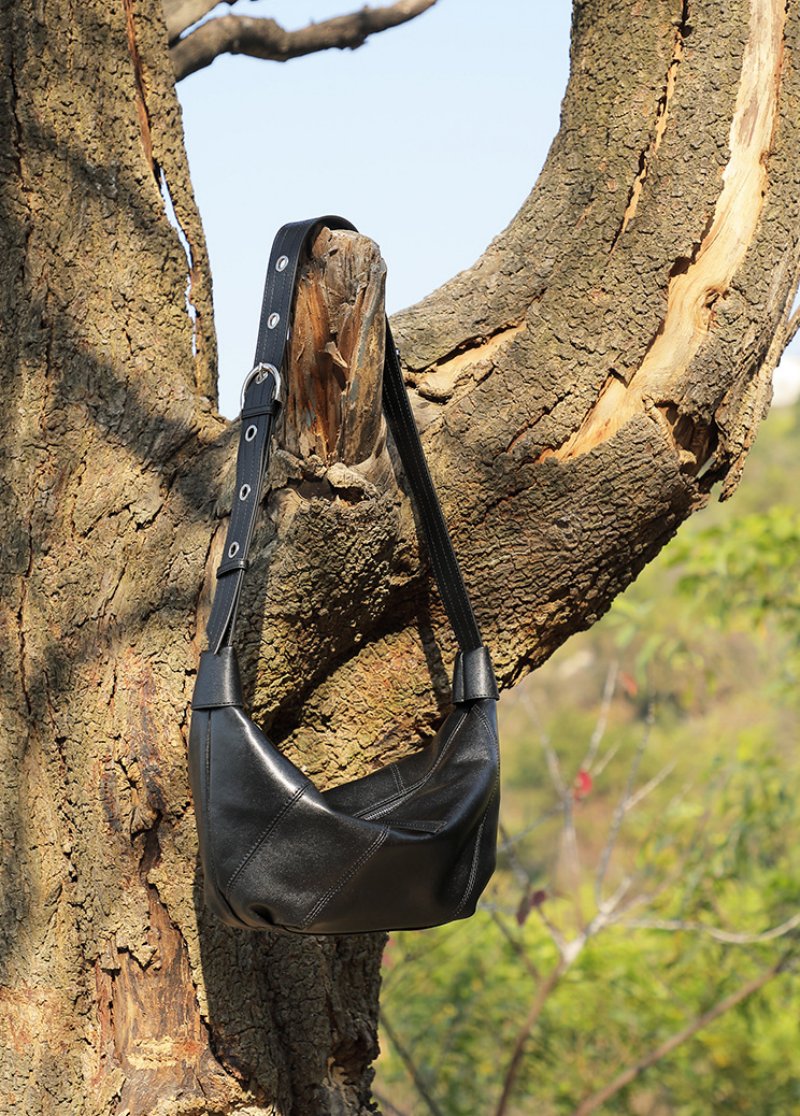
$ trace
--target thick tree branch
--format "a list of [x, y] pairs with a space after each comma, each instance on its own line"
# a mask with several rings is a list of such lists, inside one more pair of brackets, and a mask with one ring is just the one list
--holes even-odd
[[[409, 21], [433, 6], [437, 0], [401, 0], [387, 7], [375, 8], [366, 7], [356, 12], [315, 23], [294, 31], [287, 31], [272, 19], [228, 15], [214, 19], [202, 25], [182, 39], [177, 36], [211, 8], [206, 0], [188, 0], [184, 3], [165, 5], [171, 44], [171, 56], [177, 81], [211, 64], [215, 58], [224, 53], [243, 54], [262, 59], [281, 62], [304, 55], [329, 49], [354, 49], [360, 47], [369, 36]], [[190, 21], [178, 30], [178, 24], [186, 19]]]
[[[168, 39], [170, 46], [190, 27], [212, 11], [218, 4], [218, 0], [162, 0], [163, 11], [168, 34]], [[231, 7], [237, 0], [227, 0]]]

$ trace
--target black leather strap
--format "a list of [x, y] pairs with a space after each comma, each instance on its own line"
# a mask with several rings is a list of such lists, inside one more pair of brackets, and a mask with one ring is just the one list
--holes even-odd
[[[233, 507], [222, 561], [217, 571], [218, 584], [207, 629], [210, 649], [214, 654], [231, 644], [242, 583], [268, 462], [277, 405], [284, 397], [280, 376], [290, 333], [293, 296], [303, 249], [321, 227], [358, 231], [347, 219], [329, 215], [282, 226], [275, 239], [268, 264], [254, 364], [243, 391], [242, 419]], [[402, 376], [398, 355], [387, 319], [383, 391], [383, 401], [386, 417], [419, 511], [438, 588], [461, 650], [456, 665], [462, 696], [498, 696], [488, 657], [475, 682], [480, 694], [472, 694], [467, 679], [474, 672], [462, 670], [468, 653], [483, 647], [479, 631], [431, 478]]]
[[218, 584], [207, 629], [210, 650], [216, 653], [232, 640], [245, 566], [260, 501], [262, 484], [268, 464], [275, 413], [274, 406], [279, 393], [276, 375], [262, 368], [263, 380], [255, 370], [269, 364], [279, 373], [282, 368], [291, 326], [290, 318], [297, 272], [303, 247], [315, 229], [322, 227], [355, 229], [353, 225], [341, 217], [331, 215], [313, 220], [286, 224], [278, 231], [271, 250], [265, 283], [254, 364], [243, 394], [242, 418], [233, 506], [222, 562], [217, 572]]
[[438, 588], [462, 653], [482, 646], [482, 640], [432, 481], [404, 383], [398, 356], [387, 318], [386, 327], [386, 350], [383, 377], [383, 404], [388, 423], [419, 511]]

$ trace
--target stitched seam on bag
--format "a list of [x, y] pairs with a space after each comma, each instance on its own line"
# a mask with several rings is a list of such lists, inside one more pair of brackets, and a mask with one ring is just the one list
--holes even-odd
[[389, 827], [385, 825], [370, 845], [338, 881], [315, 905], [300, 924], [301, 928], [308, 926], [344, 887], [363, 865], [374, 856], [378, 849], [384, 842], [389, 832]]
[[[499, 772], [498, 772], [492, 794], [482, 817], [475, 843], [468, 883], [460, 901], [454, 912], [455, 916], [462, 910], [470, 895], [474, 885], [479, 857], [480, 843], [482, 835], [491, 805], [494, 800], [499, 788]], [[488, 719], [480, 706], [475, 706], [475, 711], [486, 727], [491, 737], [499, 747], [499, 736], [494, 730]]]
[[395, 820], [391, 824], [391, 828], [416, 832], [422, 832], [436, 834], [447, 825], [447, 821], [443, 820], [438, 822], [422, 820], [423, 821]]
[[475, 706], [475, 711], [483, 722], [487, 729], [490, 737], [494, 740], [495, 744], [499, 749], [499, 734], [493, 727], [488, 720], [488, 719], [480, 706]]
[[477, 872], [481, 839], [490, 808], [494, 800], [497, 793], [499, 781], [499, 774], [498, 774], [492, 794], [482, 817], [476, 838], [474, 847], [469, 879], [467, 885], [460, 901], [453, 914], [457, 915], [463, 908], [473, 889]]
[[209, 711], [205, 739], [204, 758], [205, 774], [205, 800], [201, 805], [201, 810], [205, 813], [206, 842], [208, 853], [211, 881], [216, 890], [220, 891], [213, 846], [210, 810], [211, 768], [211, 741], [212, 715]]
[[286, 815], [290, 811], [305, 792], [306, 787], [300, 787], [294, 794], [291, 799], [286, 802], [279, 812], [246, 853], [226, 884], [226, 890], [230, 890], [237, 879], [248, 863]]
[[397, 793], [392, 793], [385, 797], [377, 800], [371, 804], [366, 814], [357, 813], [355, 816], [366, 820], [370, 820], [375, 810], [381, 811], [384, 806], [392, 806], [397, 804], [407, 797], [431, 778], [449, 750], [456, 735], [468, 717], [468, 713], [463, 711], [461, 717], [443, 743], [441, 752], [434, 765], [427, 774], [415, 783], [406, 786], [402, 784]]
[[399, 793], [403, 793], [406, 789], [399, 771], [396, 764], [393, 764], [390, 768], [395, 783], [396, 791]]
[[488, 806], [483, 816], [476, 836], [468, 882], [461, 899], [458, 905], [455, 909], [454, 914], [458, 914], [464, 906], [474, 884], [476, 873], [480, 846], [480, 842], [488, 813]]
[[468, 719], [469, 714], [465, 712], [455, 728], [445, 742], [439, 755], [430, 770], [418, 781], [405, 788], [402, 793], [392, 795], [372, 804], [368, 812], [355, 815], [365, 820], [372, 820], [399, 804], [424, 785], [431, 779], [444, 760], [460, 730]]

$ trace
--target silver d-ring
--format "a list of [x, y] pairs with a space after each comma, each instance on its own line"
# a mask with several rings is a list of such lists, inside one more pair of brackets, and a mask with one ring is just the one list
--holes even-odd
[[258, 363], [251, 369], [246, 378], [242, 387], [240, 399], [240, 412], [244, 407], [245, 394], [253, 379], [260, 383], [265, 379], [267, 374], [272, 374], [275, 380], [275, 386], [274, 399], [278, 402], [282, 402], [283, 384], [281, 376], [278, 370], [273, 364], [267, 363]]

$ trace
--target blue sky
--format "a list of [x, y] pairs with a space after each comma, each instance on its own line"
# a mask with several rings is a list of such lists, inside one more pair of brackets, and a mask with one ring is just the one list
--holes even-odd
[[[414, 302], [474, 260], [512, 218], [535, 182], [559, 123], [560, 102], [567, 82], [571, 4], [566, 0], [439, 0], [435, 7], [408, 24], [377, 35], [356, 51], [329, 51], [281, 64], [225, 55], [178, 85], [191, 172], [210, 251], [220, 363], [220, 411], [231, 419], [238, 414], [240, 386], [252, 363], [265, 268], [273, 236], [282, 223], [330, 212], [343, 215], [379, 243], [387, 265], [387, 308], [390, 313]], [[239, 0], [232, 11], [273, 17], [289, 29], [359, 8], [364, 0]], [[783, 362], [784, 379], [800, 384], [800, 342]]]
[[[238, 412], [239, 388], [252, 362], [267, 255], [274, 235], [281, 224], [327, 212], [340, 213], [379, 243], [387, 265], [387, 308], [390, 313], [414, 302], [474, 260], [511, 219], [531, 189], [558, 128], [560, 103], [567, 80], [570, 9], [568, 0], [440, 0], [434, 8], [408, 24], [377, 35], [356, 51], [330, 51], [280, 64], [240, 57], [223, 57], [178, 85], [192, 177], [209, 245], [220, 356], [220, 410], [230, 418]], [[238, 4], [233, 11], [272, 16], [289, 29], [359, 8], [363, 0], [260, 0]]]

